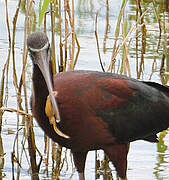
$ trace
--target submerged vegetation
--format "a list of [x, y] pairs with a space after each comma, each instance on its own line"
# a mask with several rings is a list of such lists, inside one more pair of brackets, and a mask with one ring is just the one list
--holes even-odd
[[[54, 73], [73, 70], [80, 67], [82, 58], [88, 56], [88, 51], [82, 42], [85, 38], [85, 45], [91, 47], [88, 43], [89, 37], [93, 38], [95, 43], [93, 49], [96, 58], [97, 70], [113, 72], [123, 74], [140, 79], [161, 81], [162, 84], [167, 85], [169, 78], [169, 52], [168, 47], [169, 23], [169, 4], [168, 0], [121, 0], [120, 9], [118, 6], [114, 14], [113, 0], [80, 0], [76, 1], [62, 0], [42, 0], [38, 1], [28, 0], [21, 0], [13, 1], [15, 8], [13, 13], [10, 12], [10, 1], [5, 0], [2, 4], [5, 11], [4, 17], [6, 24], [6, 32], [8, 41], [7, 56], [0, 58], [3, 63], [1, 69], [0, 94], [0, 132], [3, 133], [3, 127], [7, 118], [12, 118], [17, 125], [15, 130], [8, 129], [8, 134], [15, 134], [15, 138], [10, 142], [14, 148], [7, 150], [11, 152], [12, 179], [20, 179], [22, 169], [27, 169], [32, 179], [36, 179], [40, 178], [42, 174], [47, 177], [53, 177], [57, 179], [61, 176], [69, 169], [72, 173], [67, 176], [73, 178], [75, 171], [70, 151], [61, 147], [44, 135], [44, 141], [38, 142], [36, 130], [37, 126], [33, 119], [29, 104], [29, 100], [31, 92], [31, 74], [30, 69], [31, 63], [28, 54], [26, 43], [27, 36], [32, 32], [37, 31], [44, 31], [50, 37], [51, 43], [53, 67]], [[111, 171], [107, 157], [103, 157], [96, 152], [95, 161], [96, 178], [102, 176], [106, 179], [112, 177], [113, 172]], [[3, 145], [3, 140], [0, 135], [0, 178], [4, 176], [3, 169], [6, 156]], [[167, 150], [164, 140], [167, 134], [167, 131], [160, 133], [160, 142], [158, 145], [158, 151], [162, 153]], [[164, 162], [164, 157], [160, 154], [156, 169], [155, 176], [160, 177], [158, 171], [160, 164]], [[19, 50], [17, 38], [20, 30], [19, 25], [23, 27], [21, 37], [23, 43]], [[96, 70], [96, 68], [90, 65], [90, 61], [85, 60], [90, 68]], [[119, 12], [116, 20], [114, 18], [116, 12]], [[90, 28], [89, 32], [85, 34], [86, 28]], [[19, 24], [22, 18], [23, 25]], [[87, 19], [94, 20], [91, 22]], [[81, 53], [86, 55], [81, 56]]]

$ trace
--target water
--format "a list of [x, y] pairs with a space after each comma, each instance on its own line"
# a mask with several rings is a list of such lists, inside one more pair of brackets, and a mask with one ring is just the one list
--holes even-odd
[[[106, 45], [107, 49], [106, 53], [103, 53], [103, 42], [105, 34], [106, 20], [106, 1], [93, 0], [77, 0], [75, 6], [76, 31], [81, 48], [76, 69], [85, 69], [102, 71], [98, 57], [95, 34], [94, 35], [96, 13], [99, 12], [98, 19], [98, 27], [97, 31], [99, 38], [100, 51], [105, 70], [107, 70], [109, 66], [111, 59], [115, 36], [115, 30], [119, 13], [121, 8], [122, 0], [110, 0], [109, 3], [110, 8], [109, 15], [109, 27], [107, 43]], [[161, 19], [161, 25], [166, 32], [162, 31], [160, 46], [158, 46], [159, 42], [159, 28], [156, 16], [153, 10], [153, 5], [152, 1], [147, 1], [141, 4], [143, 13], [148, 8], [150, 9], [145, 16], [144, 22], [146, 25], [146, 53], [142, 54], [141, 38], [140, 27], [139, 30], [138, 63], [138, 67], [137, 69], [136, 54], [136, 44], [135, 40], [136, 36], [135, 31], [131, 33], [128, 42], [130, 41], [128, 58], [131, 75], [131, 77], [137, 78], [140, 71], [140, 79], [145, 80], [150, 80], [161, 83], [166, 84], [168, 83], [168, 37], [169, 33], [168, 20], [169, 18], [167, 1], [161, 1], [159, 0], [156, 7], [158, 15]], [[160, 137], [160, 143], [158, 144], [149, 143], [144, 141], [138, 141], [131, 143], [128, 158], [128, 168], [127, 175], [129, 180], [156, 180], [154, 179], [165, 180], [169, 179], [169, 153], [168, 149], [169, 141], [169, 137], [167, 131], [159, 135]], [[23, 180], [31, 179], [29, 162], [28, 145], [25, 139], [24, 132], [24, 126], [22, 126], [22, 118], [19, 116], [19, 122], [17, 122], [18, 118], [15, 113], [6, 112], [3, 116], [2, 131], [0, 145], [0, 154], [6, 153], [0, 159], [0, 175], [1, 179], [12, 179], [12, 173], [11, 152], [15, 151], [15, 153], [22, 157], [20, 173], [17, 173], [17, 163], [15, 163], [15, 176]], [[3, 68], [7, 59], [9, 47], [6, 21], [5, 14], [5, 2], [0, 0], [0, 72], [1, 78]], [[24, 15], [21, 10], [17, 22], [15, 50], [16, 60], [16, 70], [18, 78], [20, 78], [22, 66], [22, 59], [24, 39]], [[13, 82], [12, 57], [11, 55], [10, 63], [9, 80], [8, 78], [9, 96], [7, 106], [16, 109], [16, 91]], [[86, 180], [95, 179], [95, 152], [93, 151], [88, 154], [86, 165]], [[125, 10], [126, 12], [126, 18], [129, 30], [135, 23], [136, 8], [135, 1], [129, 1]], [[72, 180], [76, 180], [78, 176], [71, 162], [71, 158], [67, 154], [68, 170], [67, 167], [67, 163], [65, 163], [60, 179], [68, 179], [72, 176]], [[36, 123], [34, 129], [36, 140], [36, 146], [45, 157], [44, 150], [43, 133]], [[8, 0], [8, 10], [11, 33], [13, 29], [12, 21], [16, 10], [18, 1], [14, 0]], [[41, 166], [40, 175], [40, 179], [51, 179], [52, 175], [52, 167], [51, 156], [50, 159], [47, 173], [44, 160]], [[31, 93], [31, 63], [29, 58], [26, 70], [27, 74], [28, 97]], [[120, 73], [121, 67], [121, 61], [124, 52], [121, 50], [117, 57], [114, 71]], [[167, 48], [166, 59], [164, 64], [165, 69], [163, 74], [160, 74], [162, 56], [164, 47]], [[14, 144], [17, 131], [19, 136], [18, 143], [18, 149]], [[116, 176], [115, 170], [111, 164], [112, 172], [114, 179]], [[103, 159], [103, 152], [98, 152], [99, 159]], [[140, 66], [142, 56], [144, 56], [144, 62], [142, 66]], [[37, 14], [38, 10], [38, 3], [37, 0], [35, 3]], [[19, 128], [23, 128], [18, 132], [17, 123], [20, 123]], [[103, 175], [100, 175], [99, 179], [103, 179]], [[165, 40], [167, 44], [166, 47], [164, 45]], [[25, 151], [21, 152], [24, 146]]]

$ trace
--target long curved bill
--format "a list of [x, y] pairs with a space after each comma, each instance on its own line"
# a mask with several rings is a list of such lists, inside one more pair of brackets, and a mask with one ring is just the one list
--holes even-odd
[[53, 93], [53, 89], [52, 85], [51, 78], [49, 70], [49, 58], [50, 58], [45, 51], [42, 50], [38, 55], [41, 57], [38, 57], [36, 63], [39, 67], [44, 77], [45, 81], [46, 82], [49, 93], [49, 97], [52, 104], [52, 106], [56, 120], [57, 123], [61, 122], [60, 121], [60, 116], [58, 107], [57, 102], [55, 98]]

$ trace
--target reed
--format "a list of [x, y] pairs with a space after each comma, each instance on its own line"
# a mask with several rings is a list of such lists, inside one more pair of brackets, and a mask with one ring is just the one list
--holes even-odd
[[[24, 158], [31, 171], [32, 179], [39, 179], [39, 174], [42, 163], [45, 163], [45, 172], [48, 176], [51, 171], [51, 163], [52, 167], [53, 178], [58, 179], [64, 166], [65, 170], [72, 169], [72, 177], [75, 172], [71, 154], [68, 151], [61, 147], [44, 135], [44, 149], [39, 150], [37, 146], [36, 133], [34, 130], [34, 122], [33, 117], [30, 111], [29, 102], [29, 95], [30, 89], [28, 83], [28, 78], [27, 69], [29, 65], [28, 52], [26, 45], [27, 36], [34, 31], [43, 31], [48, 34], [50, 33], [52, 54], [53, 71], [56, 73], [73, 70], [75, 69], [80, 55], [81, 48], [76, 29], [76, 16], [75, 9], [76, 1], [72, 0], [41, 0], [39, 4], [39, 12], [35, 12], [35, 1], [31, 0], [19, 1], [13, 18], [13, 22], [12, 27], [9, 18], [9, 12], [8, 1], [5, 0], [6, 20], [8, 35], [8, 40], [9, 48], [7, 57], [2, 72], [0, 88], [0, 134], [2, 131], [2, 125], [5, 112], [16, 114], [16, 122], [17, 126], [15, 139], [13, 143], [13, 148], [11, 151], [11, 158], [13, 179], [19, 179]], [[136, 19], [135, 24], [130, 26], [128, 23], [126, 8], [129, 1], [123, 0], [121, 6], [115, 28], [115, 32], [111, 41], [111, 52], [107, 50], [107, 42], [110, 36], [109, 30], [110, 26], [111, 2], [107, 0], [105, 2], [106, 10], [105, 14], [106, 18], [105, 29], [103, 37], [99, 35], [98, 29], [99, 13], [100, 9], [96, 14], [95, 23], [93, 30], [95, 37], [98, 56], [98, 61], [103, 71], [115, 72], [132, 76], [133, 70], [130, 65], [130, 56], [132, 41], [135, 40], [136, 63], [135, 67], [138, 80], [142, 78], [145, 66], [145, 54], [147, 51], [147, 30], [146, 19], [149, 9], [144, 10], [144, 2], [139, 0], [135, 0], [136, 14]], [[167, 40], [167, 35], [166, 18], [164, 12], [162, 17], [159, 16], [156, 1], [152, 0], [152, 5], [155, 19], [158, 24], [159, 34], [158, 42], [155, 48], [156, 53], [162, 52], [160, 68], [160, 73], [163, 84], [167, 84], [169, 77], [165, 72], [169, 70]], [[22, 66], [19, 73], [16, 67], [17, 65], [16, 50], [16, 36], [18, 19], [21, 15], [22, 7], [25, 16], [23, 53], [22, 58]], [[106, 156], [103, 160], [99, 160], [96, 151], [96, 177], [104, 176], [106, 178], [113, 177], [109, 167], [109, 161]], [[12, 66], [13, 81], [16, 97], [15, 108], [8, 106], [9, 94], [9, 70]], [[103, 61], [104, 57], [108, 52], [110, 55], [110, 64], [106, 64], [108, 69], [105, 68]], [[3, 150], [3, 145], [0, 138], [0, 159], [3, 163], [5, 154]], [[157, 60], [155, 57], [152, 66], [152, 73], [150, 79], [157, 70]], [[166, 134], [161, 134], [162, 142]], [[100, 48], [100, 41], [103, 40], [102, 48]], [[94, 4], [91, 0], [90, 4], [93, 9]], [[81, 5], [87, 1], [80, 0]], [[131, 35], [135, 33], [135, 39]], [[24, 134], [20, 136], [20, 131]], [[105, 172], [109, 172], [107, 177]], [[68, 163], [71, 162], [72, 168]], [[19, 128], [21, 124], [23, 127]], [[71, 160], [68, 160], [69, 156]], [[119, 55], [120, 61], [118, 59]]]
[[[169, 79], [169, 76], [167, 75], [165, 75], [165, 68], [169, 69], [168, 68], [168, 60], [167, 45], [167, 34], [166, 25], [166, 21], [165, 14], [163, 14], [163, 24], [164, 38], [163, 49], [161, 63], [160, 72], [162, 83], [166, 85]], [[157, 17], [158, 19], [158, 16]]]
[[125, 8], [127, 1], [125, 0], [123, 0], [121, 8], [119, 14], [117, 23], [115, 33], [115, 39], [112, 53], [111, 62], [110, 66], [109, 67], [108, 71], [112, 72], [116, 61], [116, 57], [118, 53], [118, 50], [117, 50], [119, 46], [117, 44], [119, 38], [120, 32], [121, 21], [122, 19], [123, 9]]
[[108, 35], [110, 23], [109, 21], [110, 11], [109, 4], [109, 0], [106, 0], [106, 22], [105, 31], [103, 43], [103, 52], [106, 53], [106, 42], [108, 38]]
[[105, 70], [102, 62], [100, 50], [99, 42], [97, 28], [97, 23], [98, 19], [97, 21], [98, 17], [98, 11], [96, 14], [95, 27], [95, 34], [97, 47], [99, 59], [99, 62], [103, 72], [105, 72]]

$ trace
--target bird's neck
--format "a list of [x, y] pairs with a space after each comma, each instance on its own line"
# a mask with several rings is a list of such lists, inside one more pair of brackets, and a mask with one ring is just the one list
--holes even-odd
[[[62, 137], [58, 136], [54, 130], [53, 126], [49, 123], [49, 120], [45, 112], [45, 109], [47, 97], [49, 93], [48, 90], [45, 80], [40, 70], [37, 65], [34, 65], [33, 72], [33, 86], [34, 94], [33, 92], [32, 102], [34, 102], [33, 107], [34, 115], [37, 121], [40, 126], [48, 136], [58, 143], [63, 146], [64, 145], [66, 144], [68, 148], [70, 145], [68, 144], [72, 144], [69, 141], [69, 139], [66, 139]], [[53, 82], [52, 78], [53, 74], [52, 73], [52, 69], [50, 69], [52, 81]]]

